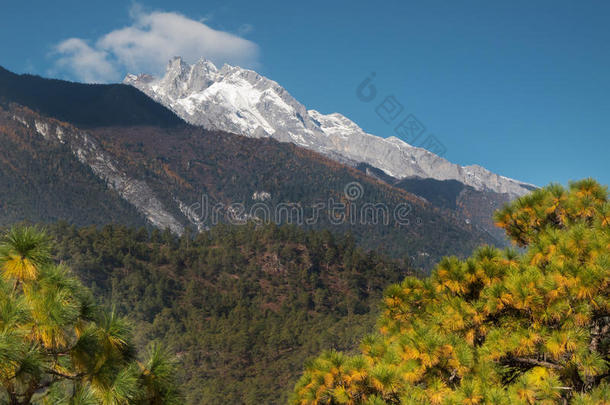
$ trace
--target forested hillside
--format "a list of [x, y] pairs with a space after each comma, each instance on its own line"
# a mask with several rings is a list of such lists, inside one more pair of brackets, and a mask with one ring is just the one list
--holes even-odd
[[[388, 175], [384, 172], [369, 165], [361, 163], [356, 167], [367, 174], [395, 187], [416, 195], [425, 199], [431, 204], [452, 214], [472, 224], [488, 233], [493, 239], [495, 244], [500, 247], [509, 245], [509, 241], [502, 230], [493, 223], [493, 213], [512, 200], [511, 195], [504, 193], [499, 193], [487, 190], [477, 190], [456, 180], [438, 180], [430, 178], [423, 178], [415, 177], [398, 179]], [[522, 185], [526, 188], [530, 188], [533, 192], [537, 187]]]
[[108, 188], [104, 181], [98, 178], [89, 166], [76, 159], [68, 146], [59, 142], [49, 142], [37, 132], [33, 125], [28, 127], [13, 119], [11, 114], [0, 107], [0, 185], [2, 191], [0, 198], [0, 225], [8, 225], [25, 220], [36, 222], [54, 222], [64, 218], [79, 226], [94, 224], [100, 225], [110, 222], [114, 222], [134, 226], [144, 226], [146, 222], [145, 218], [116, 192]]
[[296, 227], [271, 225], [256, 227], [251, 225], [232, 227], [219, 226], [192, 239], [188, 236], [177, 238], [166, 232], [139, 230], [116, 226], [77, 228], [62, 224], [51, 229], [57, 238], [56, 255], [70, 265], [85, 284], [91, 287], [94, 294], [116, 305], [118, 312], [129, 316], [135, 324], [136, 340], [141, 346], [154, 339], [159, 339], [178, 353], [184, 391], [190, 404], [245, 403], [285, 403], [289, 392], [300, 372], [303, 361], [323, 348], [332, 347], [338, 350], [353, 350], [366, 331], [372, 329], [383, 287], [410, 274], [408, 264], [387, 259], [357, 247], [350, 236], [335, 238], [330, 232], [306, 232]]
[[[369, 249], [379, 249], [394, 257], [408, 256], [424, 258], [422, 264], [428, 265], [437, 261], [444, 255], [453, 254], [466, 257], [478, 244], [495, 243], [496, 239], [480, 228], [466, 223], [464, 218], [444, 209], [435, 207], [415, 195], [391, 186], [350, 167], [342, 165], [316, 153], [288, 143], [281, 143], [269, 138], [255, 139], [197, 128], [171, 129], [167, 130], [153, 127], [133, 127], [129, 128], [100, 128], [92, 131], [106, 150], [113, 154], [124, 168], [135, 177], [144, 179], [169, 207], [175, 197], [188, 205], [201, 202], [202, 196], [206, 195], [209, 205], [203, 226], [213, 225], [211, 208], [217, 204], [227, 207], [234, 203], [243, 204], [245, 214], [251, 213], [252, 207], [261, 203], [253, 198], [256, 192], [269, 192], [269, 199], [262, 202], [269, 210], [272, 221], [298, 223], [302, 226], [317, 229], [328, 229], [337, 234], [351, 232], [359, 245]], [[302, 213], [301, 219], [291, 211], [291, 217], [276, 215], [278, 206], [290, 207]], [[357, 199], [346, 195], [346, 186], [356, 183]], [[366, 206], [387, 208], [386, 214], [373, 213]], [[398, 221], [401, 206], [405, 208], [403, 222]], [[346, 208], [333, 212], [333, 203]], [[314, 216], [315, 206], [324, 207]]]

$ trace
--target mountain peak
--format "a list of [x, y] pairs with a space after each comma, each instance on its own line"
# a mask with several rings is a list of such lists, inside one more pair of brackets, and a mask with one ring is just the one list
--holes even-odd
[[166, 70], [179, 69], [183, 69], [188, 67], [188, 64], [183, 60], [181, 56], [175, 56], [169, 60], [168, 63]]
[[211, 61], [203, 57], [198, 60], [194, 66], [195, 69], [202, 70], [208, 72], [218, 73], [218, 69], [215, 64]]
[[398, 179], [414, 177], [429, 178], [440, 180], [457, 180], [478, 190], [489, 190], [500, 193], [506, 193], [514, 197], [530, 192], [532, 186], [493, 173], [479, 166], [459, 166], [425, 149], [414, 147], [396, 137], [385, 138], [366, 133], [353, 121], [339, 113], [323, 114], [315, 110], [309, 110], [295, 99], [278, 83], [251, 70], [225, 64], [219, 70], [213, 62], [203, 58], [191, 66], [178, 57], [171, 60], [164, 77], [150, 81], [148, 77], [128, 75], [123, 83], [132, 85], [166, 106], [191, 124], [253, 137], [272, 137], [283, 142], [291, 142], [323, 154], [345, 163], [357, 164], [363, 162], [371, 165]]

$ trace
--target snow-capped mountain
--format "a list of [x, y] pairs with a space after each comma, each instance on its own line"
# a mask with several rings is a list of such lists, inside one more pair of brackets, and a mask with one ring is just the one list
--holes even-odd
[[422, 148], [415, 147], [395, 137], [385, 138], [367, 133], [351, 120], [338, 113], [324, 114], [312, 109], [308, 110], [276, 82], [260, 75], [254, 71], [226, 64], [219, 69], [210, 61], [203, 59], [192, 65], [185, 63], [179, 56], [169, 62], [165, 75], [159, 79], [146, 74], [125, 76], [124, 83], [134, 86], [173, 111], [182, 118], [192, 124], [253, 137], [272, 137], [283, 142], [291, 142], [326, 155], [334, 159], [354, 164], [364, 162], [380, 169], [398, 179], [414, 177], [459, 181], [476, 189], [508, 194], [512, 199], [530, 191], [534, 186], [493, 173], [478, 165], [462, 166], [453, 163]]

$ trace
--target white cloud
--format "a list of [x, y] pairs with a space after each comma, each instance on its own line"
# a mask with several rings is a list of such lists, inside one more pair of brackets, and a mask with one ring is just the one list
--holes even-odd
[[69, 71], [79, 79], [88, 82], [103, 82], [110, 81], [117, 77], [118, 73], [117, 69], [108, 59], [108, 54], [103, 50], [95, 49], [88, 45], [84, 40], [77, 38], [70, 38], [60, 43], [56, 48], [56, 53], [60, 55], [56, 62], [56, 69]]
[[67, 39], [56, 46], [56, 70], [66, 71], [79, 79], [89, 82], [98, 82], [119, 81], [126, 72], [160, 74], [168, 61], [172, 56], [182, 56], [187, 62], [194, 62], [203, 56], [217, 64], [228, 63], [248, 67], [256, 67], [259, 51], [256, 44], [237, 35], [213, 29], [201, 21], [197, 21], [174, 12], [145, 12], [137, 5], [129, 12], [133, 22], [130, 26], [112, 31], [99, 38], [91, 46], [83, 39], [75, 38]]

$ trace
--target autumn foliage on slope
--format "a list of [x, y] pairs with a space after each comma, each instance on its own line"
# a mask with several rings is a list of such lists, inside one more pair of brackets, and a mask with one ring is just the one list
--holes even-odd
[[523, 197], [496, 213], [495, 220], [516, 244], [527, 249], [523, 254], [486, 247], [481, 248], [465, 261], [447, 257], [439, 263], [430, 277], [423, 279], [410, 277], [386, 290], [378, 333], [365, 338], [361, 344], [361, 355], [350, 356], [334, 351], [325, 352], [305, 366], [305, 372], [294, 389], [293, 404], [472, 404], [483, 403], [506, 404], [558, 403], [591, 404], [607, 403], [610, 396], [609, 368], [610, 330], [610, 203], [607, 189], [589, 178], [569, 185], [568, 189], [558, 185], [551, 185]]

